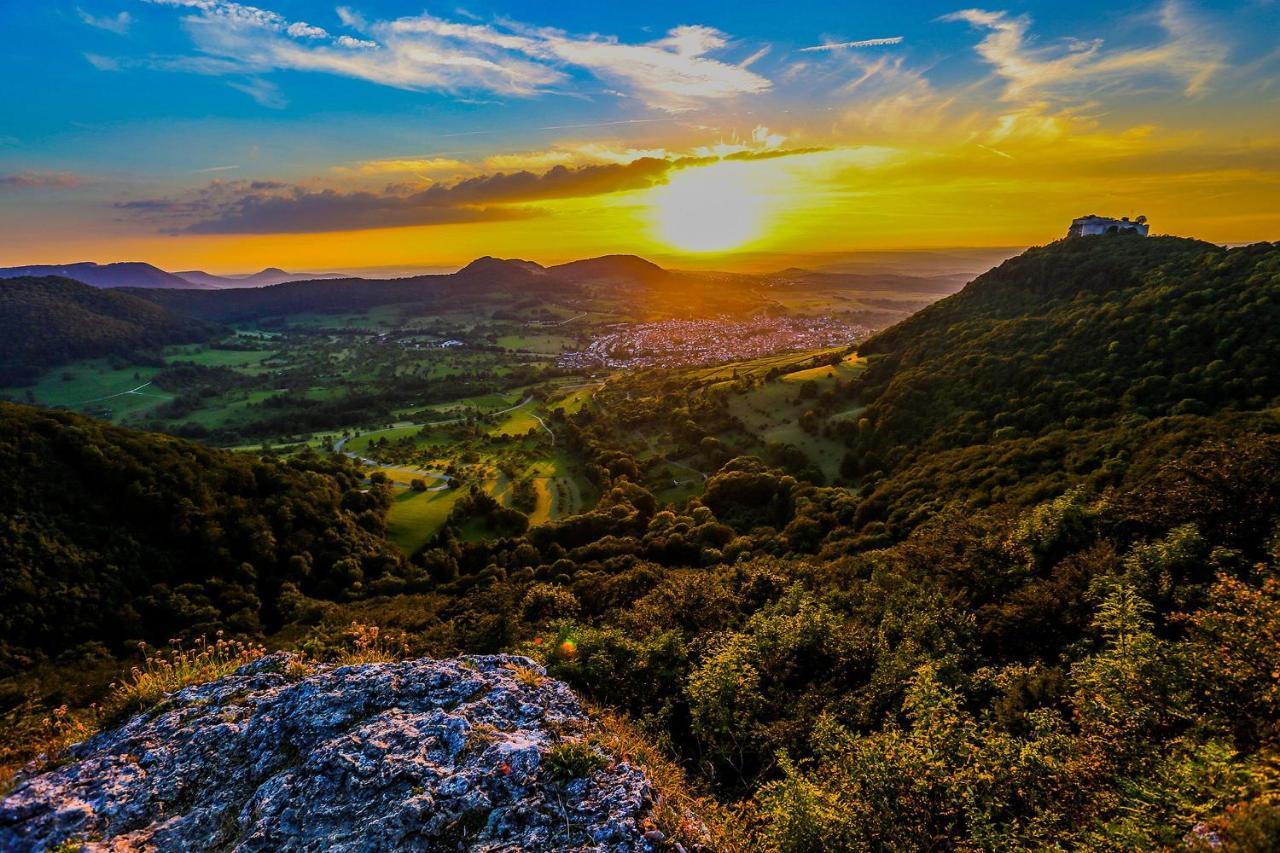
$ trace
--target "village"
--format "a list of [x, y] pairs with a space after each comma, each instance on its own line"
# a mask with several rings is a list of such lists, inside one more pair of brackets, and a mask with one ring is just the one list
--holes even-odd
[[783, 352], [858, 343], [873, 331], [866, 326], [849, 323], [833, 317], [782, 317], [760, 316], [744, 321], [723, 317], [694, 320], [667, 320], [649, 323], [614, 325], [582, 350], [563, 353], [557, 361], [559, 367], [568, 369], [669, 367], [711, 364], [746, 359]]

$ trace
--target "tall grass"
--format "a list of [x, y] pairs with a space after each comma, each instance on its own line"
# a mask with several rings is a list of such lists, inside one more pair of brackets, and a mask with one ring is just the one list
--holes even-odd
[[403, 635], [384, 634], [377, 625], [367, 625], [353, 621], [345, 633], [349, 646], [338, 653], [338, 662], [345, 665], [394, 662], [402, 659], [409, 654], [410, 648]]
[[127, 677], [112, 684], [107, 706], [107, 718], [113, 721], [159, 704], [168, 694], [187, 686], [209, 682], [230, 674], [242, 666], [267, 654], [265, 647], [256, 643], [224, 639], [220, 630], [211, 644], [205, 637], [198, 638], [189, 649], [179, 640], [171, 640], [169, 650], [152, 650], [144, 643], [138, 643], [144, 658], [142, 666], [134, 666]]

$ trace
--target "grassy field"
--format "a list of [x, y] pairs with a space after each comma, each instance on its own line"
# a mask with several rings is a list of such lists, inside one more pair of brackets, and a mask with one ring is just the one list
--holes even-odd
[[713, 385], [739, 378], [754, 378], [765, 377], [771, 372], [786, 373], [816, 359], [826, 359], [846, 351], [846, 347], [834, 347], [825, 349], [786, 353], [727, 364], [701, 368], [692, 368], [684, 373], [690, 384], [709, 384]]
[[832, 366], [825, 365], [796, 371], [784, 374], [780, 378], [786, 382], [820, 381], [825, 379], [846, 381], [855, 377], [863, 372], [866, 368], [866, 359], [860, 357], [856, 353], [846, 356], [838, 365]]
[[149, 382], [160, 369], [152, 367], [128, 367], [114, 370], [104, 358], [78, 362], [46, 372], [34, 386], [0, 389], [0, 393], [20, 402], [33, 402], [45, 406], [66, 408], [81, 412], [87, 412], [117, 422], [155, 407], [172, 397], [153, 387], [137, 387]]
[[370, 443], [378, 439], [384, 439], [388, 442], [393, 442], [408, 436], [416, 438], [423, 430], [422, 426], [411, 423], [404, 423], [389, 428], [378, 430], [371, 430], [349, 439], [342, 449], [359, 454], [363, 454], [368, 450]]
[[497, 337], [497, 346], [507, 349], [525, 352], [541, 353], [551, 355], [559, 354], [563, 349], [574, 347], [574, 339], [565, 336], [553, 334], [513, 334]]
[[277, 354], [277, 350], [271, 349], [249, 350], [224, 350], [198, 346], [182, 346], [165, 349], [165, 363], [192, 363], [207, 367], [224, 367], [233, 368], [249, 373], [255, 372], [255, 368], [262, 369], [261, 362]]
[[531, 430], [541, 430], [538, 420], [534, 417], [533, 404], [529, 404], [514, 410], [502, 416], [502, 420], [490, 429], [490, 434], [495, 435], [520, 436], [525, 435]]
[[416, 492], [410, 489], [403, 489], [396, 494], [387, 519], [388, 538], [404, 553], [411, 554], [431, 539], [443, 526], [455, 502], [461, 493], [459, 489], [430, 492]]
[[589, 402], [602, 383], [598, 383], [585, 387], [577, 387], [566, 392], [561, 396], [555, 396], [547, 404], [548, 409], [562, 408], [567, 415], [576, 414]]
[[588, 499], [594, 499], [593, 489], [572, 472], [570, 456], [563, 452], [555, 452], [549, 458], [535, 462], [530, 469], [537, 498], [537, 504], [530, 516], [530, 523], [534, 525], [580, 513], [588, 508]]
[[[837, 366], [826, 365], [789, 372], [748, 391], [735, 394], [729, 400], [730, 411], [742, 421], [763, 447], [770, 443], [794, 445], [830, 479], [837, 477], [845, 449], [843, 443], [803, 430], [800, 425], [802, 415], [813, 406], [811, 402], [799, 398], [802, 384], [813, 381], [821, 392], [838, 381], [846, 381], [860, 374], [866, 367], [866, 361], [855, 354], [846, 357]], [[832, 419], [854, 417], [862, 409], [855, 407], [832, 415]]]

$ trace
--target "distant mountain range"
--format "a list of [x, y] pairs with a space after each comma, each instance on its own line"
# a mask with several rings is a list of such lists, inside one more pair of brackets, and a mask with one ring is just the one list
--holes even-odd
[[190, 283], [192, 287], [203, 289], [214, 289], [259, 287], [299, 281], [348, 278], [349, 276], [339, 273], [291, 273], [279, 268], [272, 267], [253, 274], [243, 275], [221, 276], [197, 270], [175, 272], [174, 275]]
[[168, 272], [145, 262], [125, 262], [102, 264], [91, 262], [80, 262], [64, 265], [34, 265], [0, 268], [0, 278], [59, 276], [99, 288], [182, 289], [209, 290], [268, 286], [287, 282], [348, 277], [337, 273], [291, 273], [278, 268], [268, 268], [253, 274], [238, 276], [220, 276], [200, 271]]
[[614, 310], [623, 306], [635, 320], [654, 320], [676, 317], [744, 315], [764, 310], [788, 311], [787, 305], [820, 304], [824, 298], [832, 310], [861, 312], [866, 325], [884, 326], [965, 285], [968, 274], [914, 276], [897, 273], [835, 272], [794, 268], [768, 274], [669, 270], [634, 255], [610, 255], [548, 266], [522, 259], [479, 258], [456, 272], [389, 279], [287, 272], [273, 267], [245, 277], [218, 276], [199, 271], [171, 273], [144, 263], [41, 265], [0, 269], [0, 280], [59, 278], [145, 300], [183, 317], [213, 324], [244, 322], [304, 313], [333, 314], [367, 311], [375, 306], [401, 304], [418, 313], [429, 314], [488, 298], [498, 311], [533, 300], [577, 312], [607, 304]]
[[[934, 256], [931, 252], [885, 252], [864, 263], [786, 269], [775, 273], [721, 273], [710, 270], [670, 270], [635, 255], [606, 255], [547, 267], [529, 260], [480, 257], [453, 274], [418, 274], [395, 278], [341, 273], [291, 273], [272, 265], [258, 273], [239, 275], [217, 275], [194, 269], [172, 273], [141, 261], [101, 265], [87, 261], [75, 264], [36, 264], [0, 268], [0, 279], [55, 275], [100, 288], [161, 289], [168, 291], [216, 291], [265, 287], [324, 280], [372, 283], [413, 282], [444, 282], [458, 276], [465, 280], [512, 284], [523, 278], [609, 288], [673, 289], [671, 296], [678, 296], [681, 287], [695, 282], [700, 292], [716, 283], [726, 286], [770, 287], [803, 286], [871, 291], [895, 291], [946, 295], [961, 288], [974, 275], [967, 270], [973, 258], [958, 251]], [[1002, 250], [975, 250], [975, 254], [1001, 255]]]

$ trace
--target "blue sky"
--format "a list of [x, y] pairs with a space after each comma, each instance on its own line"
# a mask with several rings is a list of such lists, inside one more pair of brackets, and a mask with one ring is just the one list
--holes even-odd
[[6, 49], [0, 61], [0, 224], [27, 230], [73, 222], [104, 238], [160, 233], [156, 222], [130, 216], [163, 196], [167, 215], [197, 217], [193, 194], [239, 181], [242, 195], [222, 204], [260, 203], [262, 194], [311, 193], [385, 192], [374, 184], [396, 181], [400, 193], [503, 171], [592, 166], [650, 155], [681, 165], [692, 153], [750, 147], [786, 150], [878, 148], [920, 152], [930, 138], [1008, 158], [1035, 136], [1045, 145], [1096, 147], [1103, 136], [1180, 135], [1183, 143], [1160, 151], [1171, 163], [1232, 145], [1251, 169], [1266, 159], [1277, 130], [1280, 9], [1273, 0], [1128, 4], [987, 3], [665, 2], [478, 2], [459, 6], [393, 2], [307, 3], [290, 0], [237, 3], [226, 0], [57, 0], [0, 5]]

